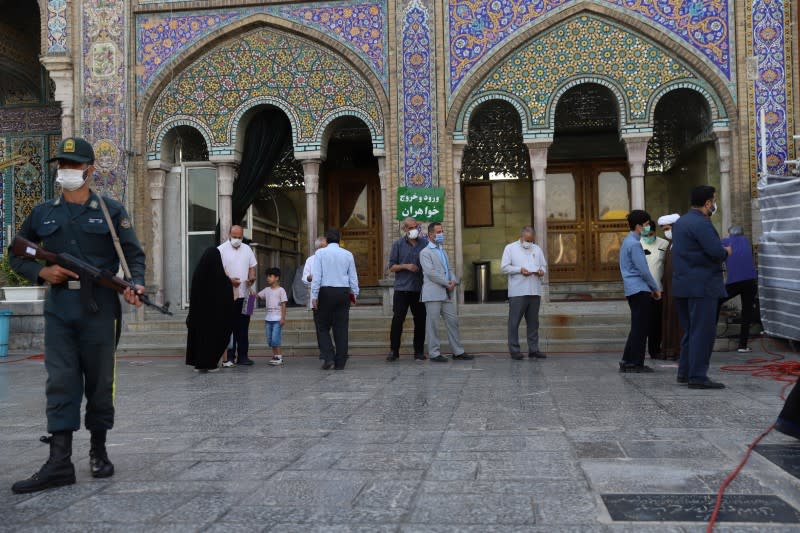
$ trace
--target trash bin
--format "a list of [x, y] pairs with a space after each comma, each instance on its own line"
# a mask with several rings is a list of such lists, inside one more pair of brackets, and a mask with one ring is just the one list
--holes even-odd
[[490, 286], [490, 261], [478, 261], [473, 263], [474, 269], [474, 287], [477, 303], [484, 303], [488, 301]]
[[8, 354], [9, 339], [10, 323], [10, 319], [13, 312], [9, 310], [0, 310], [0, 357], [6, 357]]

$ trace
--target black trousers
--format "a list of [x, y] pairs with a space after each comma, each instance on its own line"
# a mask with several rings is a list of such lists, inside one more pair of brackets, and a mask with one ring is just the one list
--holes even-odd
[[[244, 302], [244, 298], [238, 298], [234, 301], [232, 310], [233, 316], [233, 346], [227, 351], [227, 360], [233, 362], [235, 358], [239, 364], [248, 360], [249, 341], [248, 337], [249, 331], [250, 316], [242, 314], [242, 307]], [[238, 353], [238, 359], [235, 357]]]
[[623, 354], [622, 363], [625, 365], [643, 366], [644, 362], [648, 330], [651, 320], [652, 306], [651, 302], [652, 298], [651, 293], [642, 291], [634, 294], [627, 297], [631, 313], [631, 328], [627, 340]]
[[53, 286], [50, 291], [44, 313], [45, 323], [45, 367], [47, 372], [46, 391], [47, 432], [74, 431], [80, 429], [80, 421], [82, 397], [86, 396], [85, 427], [91, 431], [112, 429], [114, 423], [115, 355], [119, 309], [119, 297], [114, 291], [98, 287], [94, 289], [94, 299], [100, 307], [99, 313], [90, 313], [84, 310], [78, 290], [69, 290], [62, 286]]
[[747, 347], [749, 336], [750, 327], [752, 320], [757, 289], [757, 280], [746, 280], [725, 285], [728, 297], [720, 300], [717, 315], [719, 318], [719, 312], [723, 303], [737, 296], [741, 296], [741, 320], [738, 347], [743, 348]]
[[425, 305], [420, 300], [420, 292], [416, 291], [401, 291], [395, 290], [393, 298], [393, 316], [391, 325], [390, 340], [390, 348], [392, 353], [397, 354], [400, 348], [403, 325], [410, 307], [413, 316], [414, 326], [414, 330], [413, 345], [415, 354], [424, 354], [426, 311]]
[[648, 354], [652, 357], [659, 357], [661, 354], [662, 328], [662, 300], [656, 300], [651, 298], [651, 311], [650, 320], [647, 337]]
[[[348, 331], [349, 327], [350, 289], [346, 287], [320, 287], [318, 299], [317, 324], [318, 340], [322, 358], [327, 362], [333, 362], [337, 368], [344, 368], [348, 355]], [[331, 330], [333, 330], [333, 341], [331, 337]]]

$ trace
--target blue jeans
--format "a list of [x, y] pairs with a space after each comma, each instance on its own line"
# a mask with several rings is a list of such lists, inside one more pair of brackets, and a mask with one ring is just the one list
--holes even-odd
[[268, 346], [273, 348], [281, 346], [281, 341], [282, 327], [279, 321], [266, 321], [265, 328], [266, 339]]

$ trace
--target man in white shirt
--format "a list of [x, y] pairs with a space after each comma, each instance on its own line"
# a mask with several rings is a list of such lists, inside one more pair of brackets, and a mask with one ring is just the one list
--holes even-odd
[[535, 230], [528, 225], [521, 229], [520, 239], [506, 246], [501, 259], [501, 271], [508, 275], [508, 297], [509, 301], [508, 340], [509, 351], [512, 359], [521, 360], [525, 357], [520, 353], [519, 334], [519, 325], [524, 315], [527, 329], [528, 358], [543, 359], [547, 356], [539, 350], [539, 312], [541, 301], [542, 279], [546, 272], [547, 264], [541, 248], [535, 244]]
[[[662, 280], [664, 272], [666, 255], [669, 248], [669, 241], [656, 236], [656, 223], [651, 219], [643, 228], [641, 236], [641, 244], [644, 251], [647, 264], [651, 274], [657, 283], [659, 290], [663, 290]], [[652, 299], [651, 304], [650, 322], [647, 329], [648, 345], [648, 353], [652, 359], [663, 359], [661, 346], [662, 342], [662, 312], [663, 298], [658, 300]]]
[[256, 279], [256, 267], [257, 263], [255, 255], [251, 248], [242, 242], [243, 236], [243, 228], [237, 224], [230, 228], [229, 240], [218, 246], [221, 255], [223, 266], [233, 285], [235, 299], [233, 303], [232, 312], [234, 316], [233, 343], [227, 353], [227, 360], [223, 363], [223, 367], [228, 368], [234, 366], [234, 361], [240, 365], [254, 365], [253, 361], [248, 356], [249, 345], [248, 336], [250, 316], [242, 313], [243, 303], [250, 293], [251, 287]]
[[[338, 230], [329, 229], [326, 233], [327, 246], [318, 250], [315, 254], [316, 258], [313, 267], [311, 291], [312, 307], [317, 310], [318, 340], [324, 362], [322, 369], [327, 370], [332, 367], [338, 370], [344, 370], [348, 355], [349, 308], [352, 302], [354, 304], [359, 293], [359, 287], [353, 253], [339, 247], [340, 235]], [[333, 328], [333, 342], [330, 336]]]
[[[311, 286], [313, 278], [313, 270], [316, 259], [316, 254], [313, 254], [306, 259], [302, 274], [302, 281], [308, 290], [308, 309], [312, 311], [315, 328], [315, 334], [317, 338], [317, 343], [320, 350], [320, 359], [323, 359], [321, 346], [319, 340], [318, 327], [317, 310], [313, 308], [311, 296]], [[327, 246], [327, 242], [324, 236], [319, 236], [315, 241], [315, 251]]]

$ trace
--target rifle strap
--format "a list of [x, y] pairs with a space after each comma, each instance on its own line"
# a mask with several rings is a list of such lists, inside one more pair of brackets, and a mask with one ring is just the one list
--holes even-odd
[[127, 280], [133, 280], [122, 250], [120, 242], [109, 212], [101, 194], [98, 194], [99, 204], [109, 227], [113, 243], [119, 259], [124, 274]]

